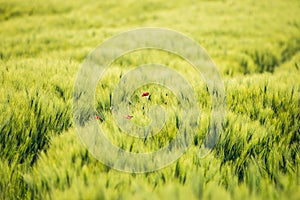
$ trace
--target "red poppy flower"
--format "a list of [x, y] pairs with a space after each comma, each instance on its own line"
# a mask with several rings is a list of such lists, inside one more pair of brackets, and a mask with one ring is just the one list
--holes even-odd
[[148, 97], [149, 96], [149, 92], [143, 92], [141, 96], [144, 97]]
[[128, 115], [127, 114], [126, 119], [130, 119], [134, 117], [132, 115]]
[[95, 115], [95, 118], [98, 120], [101, 118], [97, 115]]

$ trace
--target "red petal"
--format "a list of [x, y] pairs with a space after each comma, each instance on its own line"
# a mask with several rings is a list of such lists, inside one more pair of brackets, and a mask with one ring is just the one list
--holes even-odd
[[130, 119], [134, 116], [129, 115], [128, 116], [127, 114], [126, 119]]
[[149, 96], [149, 92], [143, 92], [142, 95], [142, 97]]

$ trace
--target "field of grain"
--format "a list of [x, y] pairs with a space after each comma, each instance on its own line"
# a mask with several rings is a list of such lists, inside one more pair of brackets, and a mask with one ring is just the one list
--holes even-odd
[[[0, 150], [0, 199], [290, 199], [300, 199], [300, 41], [300, 2], [296, 0], [235, 1], [231, 0], [143, 1], [126, 0], [122, 1], [67, 0], [62, 2], [57, 0], [40, 1], [0, 0]], [[226, 94], [226, 114], [221, 136], [211, 153], [204, 158], [199, 155], [200, 147], [209, 128], [211, 104], [210, 95], [202, 79], [188, 63], [178, 56], [164, 52], [152, 50], [136, 51], [118, 58], [99, 82], [95, 97], [95, 113], [99, 124], [103, 129], [112, 143], [130, 152], [146, 152], [161, 148], [175, 137], [179, 121], [178, 101], [169, 89], [155, 85], [149, 85], [136, 89], [132, 97], [134, 104], [130, 113], [133, 117], [131, 121], [142, 126], [150, 122], [146, 112], [151, 105], [158, 104], [169, 110], [171, 114], [166, 119], [166, 123], [160, 134], [146, 140], [124, 136], [113, 120], [110, 109], [111, 105], [110, 95], [122, 76], [135, 67], [147, 63], [159, 63], [170, 67], [186, 78], [193, 87], [201, 113], [200, 125], [186, 153], [172, 164], [154, 172], [140, 173], [131, 173], [121, 172], [103, 164], [93, 157], [81, 141], [75, 129], [73, 114], [73, 90], [78, 72], [86, 56], [101, 43], [111, 37], [122, 32], [143, 27], [155, 27], [166, 28], [178, 31], [193, 39], [205, 49], [217, 66], [225, 86]], [[146, 91], [150, 93], [151, 99], [142, 98], [141, 94]]]

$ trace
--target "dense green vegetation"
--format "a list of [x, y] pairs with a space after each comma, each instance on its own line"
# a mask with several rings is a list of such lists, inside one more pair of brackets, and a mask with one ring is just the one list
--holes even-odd
[[[142, 1], [138, 2], [131, 0], [119, 1], [59, 1], [55, 0], [43, 1], [0, 0], [0, 134], [0, 199], [197, 199], [300, 199], [300, 192], [300, 68], [300, 2], [296, 0], [286, 1], [217, 1]], [[96, 96], [97, 114], [101, 116], [99, 123], [107, 133], [112, 142], [129, 151], [138, 152], [156, 149], [167, 143], [173, 137], [176, 126], [176, 112], [177, 102], [171, 92], [157, 86], [148, 86], [138, 89], [133, 97], [136, 107], [132, 111], [134, 123], [143, 124], [149, 123], [141, 106], [158, 103], [172, 108], [167, 127], [152, 140], [144, 141], [122, 136], [110, 115], [110, 95], [122, 74], [138, 65], [153, 62], [169, 66], [181, 73], [193, 85], [202, 114], [200, 126], [189, 150], [178, 160], [171, 165], [155, 172], [140, 174], [130, 174], [117, 171], [102, 164], [91, 156], [79, 139], [74, 128], [72, 116], [72, 92], [77, 73], [85, 57], [99, 44], [109, 37], [130, 29], [149, 26], [173, 29], [188, 35], [204, 47], [219, 68], [226, 88], [227, 107], [223, 133], [214, 150], [205, 158], [199, 157], [199, 149], [209, 125], [210, 99], [206, 88], [201, 78], [190, 65], [174, 55], [152, 50], [133, 53], [122, 57], [115, 61], [99, 83]], [[151, 93], [151, 101], [139, 98], [141, 93], [146, 90]]]

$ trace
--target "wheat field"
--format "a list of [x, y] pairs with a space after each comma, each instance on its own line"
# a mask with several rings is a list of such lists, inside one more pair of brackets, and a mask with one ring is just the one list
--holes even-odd
[[[230, 0], [144, 1], [125, 0], [121, 1], [68, 0], [64, 1], [53, 0], [41, 1], [0, 0], [0, 111], [0, 199], [290, 199], [300, 199], [300, 41], [300, 2], [296, 0], [234, 1]], [[128, 120], [141, 126], [150, 122], [145, 112], [150, 105], [158, 104], [169, 110], [170, 114], [166, 119], [166, 123], [160, 134], [146, 140], [142, 140], [122, 135], [122, 131], [116, 125], [110, 111], [111, 103], [110, 95], [122, 76], [139, 65], [152, 62], [164, 64], [175, 70], [193, 86], [201, 113], [200, 125], [195, 131], [191, 146], [181, 157], [170, 165], [154, 172], [140, 173], [125, 173], [105, 165], [92, 156], [80, 139], [75, 128], [72, 109], [74, 84], [80, 68], [87, 55], [102, 42], [117, 34], [141, 27], [158, 27], [176, 30], [192, 38], [204, 48], [217, 66], [225, 86], [226, 96], [226, 114], [221, 136], [210, 154], [203, 158], [199, 155], [200, 147], [209, 128], [211, 105], [210, 95], [204, 82], [192, 66], [176, 55], [154, 50], [137, 51], [119, 58], [114, 62], [98, 84], [95, 96], [95, 106], [98, 123], [106, 133], [111, 142], [127, 151], [138, 153], [152, 151], [165, 145], [177, 134], [179, 113], [176, 98], [169, 89], [155, 85], [147, 85], [137, 89], [132, 96], [133, 106]], [[142, 98], [141, 94], [146, 91], [150, 93], [151, 99]]]

